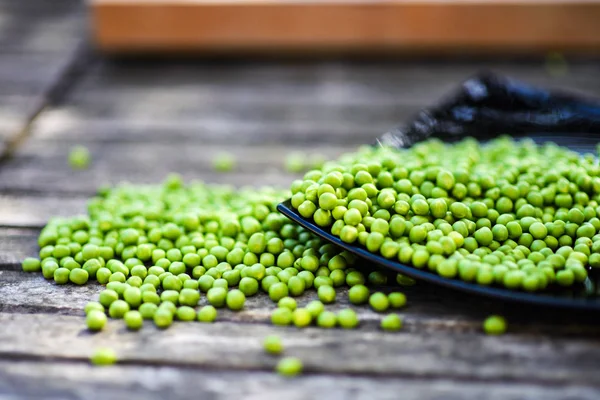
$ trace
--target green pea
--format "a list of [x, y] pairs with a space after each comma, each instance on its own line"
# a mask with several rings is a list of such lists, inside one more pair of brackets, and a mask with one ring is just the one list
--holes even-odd
[[329, 304], [335, 302], [336, 294], [335, 290], [332, 286], [323, 285], [318, 288], [318, 296], [320, 301], [326, 304]]
[[239, 290], [241, 290], [245, 295], [247, 297], [255, 295], [258, 292], [259, 286], [258, 282], [253, 278], [249, 277], [245, 277], [240, 280], [239, 286]]
[[22, 263], [22, 268], [24, 272], [36, 272], [40, 271], [41, 267], [41, 264], [39, 259], [30, 257], [29, 258], [25, 258]]
[[139, 307], [139, 306], [142, 302], [142, 293], [140, 289], [136, 287], [128, 287], [123, 293], [123, 299], [128, 303], [130, 307], [135, 308]]
[[275, 355], [281, 354], [283, 351], [283, 344], [281, 338], [278, 336], [273, 335], [269, 335], [264, 339], [263, 343], [263, 347], [267, 353]]
[[217, 288], [213, 287], [208, 291], [206, 296], [209, 303], [215, 307], [219, 308], [224, 306], [226, 302], [227, 291], [226, 289], [217, 287]]
[[287, 296], [288, 296], [289, 292], [288, 287], [285, 283], [281, 282], [279, 282], [271, 285], [269, 289], [269, 297], [270, 297], [272, 301], [277, 302], [281, 299]]
[[192, 307], [188, 306], [179, 306], [177, 310], [176, 315], [177, 319], [181, 321], [192, 321], [196, 319], [196, 312]]
[[244, 306], [246, 298], [243, 292], [237, 289], [233, 289], [227, 293], [226, 301], [227, 307], [231, 310], [236, 311], [241, 310]]
[[198, 321], [207, 323], [211, 323], [215, 321], [217, 317], [217, 311], [214, 306], [208, 305], [203, 307], [198, 311], [197, 318]]
[[337, 315], [337, 322], [339, 326], [345, 329], [353, 329], [358, 325], [359, 321], [357, 316], [354, 310], [347, 308], [349, 309], [344, 309], [339, 311]]
[[307, 304], [305, 308], [308, 310], [311, 315], [312, 318], [315, 319], [324, 311], [324, 307], [323, 303], [317, 300], [313, 300]]
[[156, 312], [158, 308], [157, 304], [149, 302], [146, 302], [140, 305], [138, 310], [143, 319], [153, 319], [154, 315]]
[[300, 328], [308, 326], [311, 322], [312, 320], [312, 316], [310, 312], [304, 308], [298, 308], [292, 312], [292, 321], [296, 327]]
[[405, 306], [407, 301], [405, 294], [400, 292], [394, 292], [389, 294], [388, 293], [388, 298], [390, 306], [390, 307], [395, 308], [401, 308]]
[[285, 377], [292, 377], [301, 374], [303, 367], [302, 362], [298, 358], [290, 357], [285, 357], [280, 360], [277, 365], [276, 368], [277, 373]]
[[71, 270], [69, 274], [69, 280], [73, 283], [77, 285], [81, 285], [86, 284], [89, 278], [89, 275], [87, 271], [79, 268], [78, 268]]
[[106, 366], [115, 364], [117, 361], [117, 356], [115, 352], [111, 349], [107, 348], [100, 348], [96, 349], [90, 359], [91, 363], [97, 366]]
[[140, 312], [135, 310], [131, 310], [133, 311], [128, 311], [124, 316], [124, 320], [126, 325], [129, 330], [139, 330], [143, 325], [143, 318]]
[[58, 284], [65, 284], [69, 281], [70, 271], [66, 268], [61, 268], [63, 267], [55, 269], [53, 277], [54, 281]]
[[332, 328], [336, 326], [337, 322], [337, 318], [336, 314], [330, 311], [324, 311], [317, 315], [316, 317], [316, 322], [319, 327], [324, 328]]
[[170, 310], [166, 308], [161, 306], [155, 312], [153, 318], [154, 324], [160, 329], [166, 329], [172, 324], [173, 320], [173, 315], [174, 313]]
[[109, 315], [111, 318], [118, 319], [123, 318], [124, 315], [130, 310], [130, 306], [129, 305], [126, 301], [122, 300], [117, 300], [113, 302], [112, 302], [109, 307]]
[[103, 329], [106, 324], [107, 320], [106, 314], [102, 311], [95, 309], [86, 313], [86, 324], [89, 330], [94, 331], [98, 331]]
[[275, 325], [279, 325], [283, 326], [291, 324], [293, 319], [293, 313], [291, 309], [285, 308], [276, 308], [271, 314], [271, 322]]
[[185, 288], [179, 292], [178, 299], [178, 304], [185, 306], [195, 307], [200, 299], [200, 294], [197, 289]]
[[500, 335], [506, 332], [506, 323], [505, 319], [501, 316], [497, 315], [493, 315], [486, 318], [483, 324], [483, 329], [486, 334], [491, 335]]
[[401, 329], [402, 327], [402, 319], [396, 314], [389, 314], [381, 320], [381, 322], [380, 326], [382, 330], [389, 331], [397, 331]]
[[389, 299], [384, 293], [378, 292], [375, 293], [371, 294], [369, 298], [369, 303], [372, 309], [378, 312], [382, 312], [386, 311], [389, 307]]

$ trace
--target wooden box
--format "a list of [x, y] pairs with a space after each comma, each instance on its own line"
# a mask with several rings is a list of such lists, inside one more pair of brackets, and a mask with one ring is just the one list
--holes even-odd
[[263, 52], [279, 54], [291, 52], [409, 53], [454, 52], [522, 53], [556, 51], [597, 53], [600, 48], [600, 0], [333, 0], [91, 0], [93, 36], [99, 48], [109, 52], [201, 52], [208, 53]]

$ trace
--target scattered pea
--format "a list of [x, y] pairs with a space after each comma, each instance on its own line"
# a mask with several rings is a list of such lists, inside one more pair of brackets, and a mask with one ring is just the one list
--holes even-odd
[[263, 342], [263, 346], [266, 352], [270, 354], [275, 354], [273, 355], [281, 354], [283, 351], [283, 346], [281, 338], [279, 336], [271, 335], [270, 335], [265, 338]]
[[506, 323], [505, 319], [501, 316], [495, 315], [491, 315], [485, 319], [483, 325], [483, 329], [486, 334], [491, 335], [500, 335], [506, 332]]

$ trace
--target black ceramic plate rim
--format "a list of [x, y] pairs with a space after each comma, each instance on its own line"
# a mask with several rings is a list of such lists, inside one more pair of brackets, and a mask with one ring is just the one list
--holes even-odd
[[535, 294], [470, 283], [454, 279], [445, 278], [432, 272], [415, 268], [377, 255], [361, 247], [346, 243], [319, 227], [310, 220], [304, 218], [293, 210], [290, 199], [277, 205], [278, 211], [313, 233], [330, 242], [364, 259], [383, 266], [394, 271], [415, 279], [426, 281], [434, 284], [475, 294], [512, 302], [519, 302], [547, 306], [585, 310], [593, 310], [600, 311], [600, 302], [596, 299], [574, 298], [563, 298], [540, 294]]

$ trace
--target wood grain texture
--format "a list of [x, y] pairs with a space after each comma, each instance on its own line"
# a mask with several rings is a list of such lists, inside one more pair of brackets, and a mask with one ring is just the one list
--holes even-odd
[[0, 53], [42, 53], [47, 54], [68, 52], [74, 48], [85, 30], [84, 26], [85, 22], [81, 0], [57, 0], [50, 2], [34, 0], [0, 0], [0, 13], [2, 17], [0, 21]]
[[[51, 281], [47, 281], [39, 274], [28, 274], [15, 269], [0, 271], [0, 276], [4, 285], [0, 289], [0, 311], [11, 313], [43, 313], [81, 316], [85, 304], [90, 301], [95, 301], [103, 286], [96, 283], [82, 286], [70, 285], [60, 286]], [[402, 289], [409, 299], [409, 305], [400, 311], [405, 318], [404, 331], [420, 333], [431, 331], [466, 332], [480, 332], [481, 321], [489, 310], [484, 311], [469, 304], [469, 299], [459, 295], [448, 304], [440, 304], [440, 296], [451, 292], [436, 293], [435, 287], [425, 284], [415, 287]], [[247, 299], [244, 310], [236, 313], [224, 308], [220, 313], [220, 320], [224, 321], [244, 323], [270, 323], [270, 313], [276, 306], [265, 293], [260, 293]], [[328, 310], [337, 311], [350, 307], [355, 308], [365, 328], [376, 327], [383, 315], [372, 311], [368, 306], [358, 307], [353, 306], [348, 302], [347, 288], [339, 288], [335, 303], [327, 306]], [[308, 290], [296, 299], [300, 307], [318, 298], [314, 290]], [[590, 335], [600, 331], [600, 326], [589, 325], [580, 327], [579, 332]], [[527, 321], [516, 321], [514, 329], [518, 332], [531, 332], [531, 326], [527, 326]], [[556, 334], [566, 334], [572, 330], [565, 327], [560, 328], [558, 323], [549, 325]], [[396, 287], [382, 287], [375, 289], [385, 292], [400, 290]], [[203, 295], [198, 305], [202, 306], [208, 303]]]
[[[456, 334], [463, 333], [480, 334], [482, 321], [489, 315], [494, 313], [504, 315], [509, 320], [510, 333], [526, 335], [543, 335], [547, 337], [582, 337], [596, 338], [600, 333], [600, 324], [594, 316], [561, 310], [549, 310], [495, 302], [485, 298], [469, 296], [449, 289], [443, 289], [421, 282], [416, 287], [404, 288], [387, 286], [372, 288], [372, 291], [381, 291], [387, 293], [400, 290], [406, 294], [409, 300], [408, 306], [398, 311], [404, 318], [403, 331], [417, 335], [446, 332]], [[79, 287], [74, 285], [58, 286], [51, 281], [47, 281], [39, 274], [27, 274], [20, 271], [20, 265], [4, 265], [0, 274], [4, 286], [0, 288], [0, 311], [8, 313], [43, 313], [81, 316], [83, 308], [88, 301], [95, 301], [103, 286], [95, 283]], [[248, 298], [244, 310], [236, 313], [223, 308], [220, 313], [220, 320], [229, 322], [270, 324], [270, 313], [276, 306], [265, 293], [261, 293]], [[369, 331], [377, 328], [383, 314], [376, 313], [366, 306], [357, 307], [349, 303], [346, 288], [339, 288], [335, 303], [327, 306], [328, 310], [337, 311], [350, 307], [356, 310], [362, 322], [361, 330]], [[300, 307], [317, 298], [316, 291], [309, 290], [296, 299]], [[205, 296], [200, 299], [199, 305], [207, 304]]]
[[0, 229], [0, 269], [10, 269], [17, 270], [22, 260], [26, 257], [38, 256], [39, 248], [37, 244], [37, 236], [40, 230], [16, 229], [10, 229]]
[[83, 24], [81, 3], [77, 0], [58, 0], [50, 7], [43, 2], [32, 0], [15, 1], [9, 0], [0, 0], [0, 71], [0, 157], [5, 156], [18, 138], [22, 136], [28, 123], [49, 101], [49, 96], [70, 64], [73, 55], [82, 40]]
[[[187, 180], [201, 180], [207, 182], [232, 184], [237, 186], [250, 185], [256, 186], [273, 185], [282, 188], [287, 188], [292, 180], [301, 175], [286, 173], [284, 166], [287, 155], [294, 152], [305, 154], [322, 154], [332, 159], [347, 151], [354, 150], [356, 146], [317, 147], [313, 145], [308, 147], [267, 146], [238, 146], [234, 144], [226, 147], [213, 145], [178, 143], [164, 144], [148, 142], [134, 143], [90, 143], [88, 147], [92, 159], [90, 169], [74, 171], [70, 168], [67, 160], [71, 146], [65, 143], [55, 142], [49, 143], [30, 141], [21, 146], [11, 159], [6, 162], [0, 170], [0, 189], [10, 191], [28, 191], [52, 193], [63, 193], [67, 192], [93, 194], [101, 184], [114, 184], [124, 181], [140, 183], [157, 183], [173, 172], [179, 173]], [[215, 156], [224, 151], [236, 157], [237, 167], [232, 173], [214, 173], [213, 162]]]
[[209, 368], [219, 370], [270, 371], [277, 360], [263, 352], [262, 341], [269, 333], [282, 335], [287, 355], [301, 357], [307, 373], [327, 373], [431, 379], [443, 377], [447, 379], [492, 382], [516, 381], [555, 386], [567, 384], [598, 385], [597, 377], [600, 367], [596, 360], [600, 353], [597, 340], [553, 339], [513, 335], [498, 337], [488, 337], [477, 334], [450, 334], [446, 332], [417, 335], [408, 332], [388, 333], [375, 330], [367, 332], [310, 328], [302, 329], [266, 325], [223, 322], [212, 324], [190, 323], [175, 323], [168, 331], [160, 331], [149, 325], [137, 332], [127, 332], [120, 321], [111, 321], [101, 333], [91, 334], [84, 328], [83, 317], [56, 315], [22, 314], [0, 314], [0, 322], [4, 328], [0, 333], [0, 354], [4, 360], [8, 357], [65, 360], [86, 360], [97, 346], [114, 348], [123, 363]]
[[0, 195], [0, 226], [6, 227], [27, 228], [41, 228], [46, 225], [49, 219], [56, 216], [69, 217], [86, 213], [87, 196], [79, 197], [66, 195], [61, 197], [43, 196], [22, 196]]
[[0, 365], [0, 391], [8, 398], [15, 397], [65, 399], [75, 398], [129, 400], [198, 399], [231, 400], [245, 399], [278, 400], [282, 398], [293, 400], [316, 400], [325, 397], [332, 400], [365, 399], [387, 400], [397, 399], [400, 392], [404, 400], [440, 400], [520, 399], [533, 400], [542, 399], [553, 400], [566, 399], [595, 400], [598, 396], [598, 389], [583, 385], [568, 385], [547, 387], [513, 382], [509, 385], [502, 383], [453, 381], [446, 379], [368, 378], [369, 377], [313, 374], [287, 379], [268, 372], [257, 372], [217, 371], [136, 365], [121, 365], [104, 368], [92, 367], [83, 362], [63, 363], [20, 361], [2, 361]]
[[377, 52], [460, 50], [542, 52], [550, 49], [569, 50], [596, 50], [600, 40], [600, 30], [596, 22], [600, 14], [600, 3], [589, 1], [550, 1], [526, 0], [518, 2], [476, 1], [421, 2], [398, 0], [341, 2], [337, 1], [299, 1], [289, 2], [272, 0], [219, 2], [202, 0], [190, 1], [164, 1], [142, 2], [118, 0], [96, 0], [92, 2], [95, 41], [105, 51], [227, 51], [259, 50], [282, 53], [302, 50], [313, 52], [351, 51], [372, 53]]

